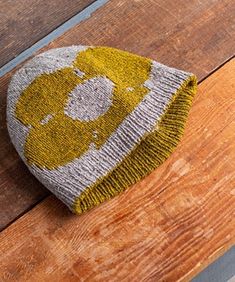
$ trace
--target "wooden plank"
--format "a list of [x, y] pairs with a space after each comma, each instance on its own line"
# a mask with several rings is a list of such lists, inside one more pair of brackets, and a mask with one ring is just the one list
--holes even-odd
[[[193, 72], [201, 79], [208, 75], [211, 71], [230, 57], [234, 52], [233, 39], [235, 35], [234, 14], [235, 7], [232, 0], [217, 1], [213, 0], [203, 1], [200, 5], [196, 0], [186, 3], [181, 0], [176, 3], [172, 0], [150, 0], [134, 1], [114, 0], [109, 2], [97, 11], [88, 19], [66, 33], [43, 49], [74, 44], [107, 45], [116, 47], [150, 57], [166, 64]], [[35, 203], [45, 195], [38, 183], [32, 179], [30, 173], [21, 174], [17, 167], [22, 165], [9, 141], [7, 134], [5, 122], [5, 105], [7, 85], [12, 74], [11, 72], [0, 78], [1, 87], [0, 92], [0, 116], [3, 121], [0, 138], [0, 163], [1, 168], [0, 187], [5, 186], [7, 182], [14, 183], [8, 191], [7, 195], [0, 199], [0, 206], [4, 208], [0, 209], [0, 226], [3, 228]], [[16, 173], [10, 175], [6, 170], [10, 169]], [[20, 193], [20, 199], [15, 198]], [[35, 193], [39, 194], [38, 199]], [[23, 185], [20, 183], [28, 183]]]
[[188, 281], [198, 272], [235, 243], [235, 142], [235, 97], [235, 60], [232, 60], [200, 84], [189, 118], [185, 134], [177, 149], [167, 161], [146, 178], [115, 198], [80, 216], [73, 215], [52, 195], [6, 229], [0, 233], [0, 251], [2, 255], [0, 265], [0, 281], [46, 281], [50, 276], [50, 281]]
[[0, 15], [1, 19], [0, 38], [0, 67], [2, 66], [39, 40], [57, 27], [83, 9], [95, 0], [74, 0], [76, 1], [66, 0], [49, 1], [39, 0], [20, 0], [16, 1], [8, 0], [0, 0]]

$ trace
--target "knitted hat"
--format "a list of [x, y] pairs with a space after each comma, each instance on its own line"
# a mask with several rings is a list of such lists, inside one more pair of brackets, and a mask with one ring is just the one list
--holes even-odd
[[163, 162], [170, 154], [178, 143], [183, 132], [184, 126], [196, 88], [196, 79], [194, 75], [176, 69], [170, 68], [150, 59], [109, 47], [96, 47], [73, 46], [50, 50], [35, 57], [24, 65], [13, 77], [8, 89], [7, 112], [8, 129], [12, 142], [20, 156], [34, 176], [70, 208], [74, 212], [79, 214], [116, 195], [148, 174]]

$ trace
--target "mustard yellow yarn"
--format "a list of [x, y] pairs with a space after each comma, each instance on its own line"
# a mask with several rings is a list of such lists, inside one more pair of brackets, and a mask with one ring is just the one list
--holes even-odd
[[[17, 103], [15, 112], [16, 116], [23, 124], [31, 126], [25, 145], [24, 151], [27, 162], [31, 165], [35, 165], [41, 168], [46, 168], [50, 170], [66, 164], [79, 157], [88, 150], [90, 144], [94, 143], [98, 149], [103, 144], [129, 113], [131, 113], [149, 91], [143, 84], [148, 79], [151, 67], [151, 60], [127, 52], [105, 47], [96, 47], [80, 52], [71, 67], [67, 67], [56, 71], [50, 74], [43, 74], [38, 77], [24, 90]], [[115, 85], [112, 98], [112, 104], [106, 113], [102, 115], [95, 120], [87, 121], [74, 120], [64, 113], [64, 109], [69, 94], [77, 85], [97, 76], [104, 76], [111, 80]], [[76, 75], [75, 70], [77, 68], [85, 74], [82, 78]], [[48, 115], [54, 116], [46, 123], [41, 123]], [[97, 137], [92, 136], [95, 130], [97, 133]], [[125, 100], [125, 106], [123, 106], [122, 100]]]

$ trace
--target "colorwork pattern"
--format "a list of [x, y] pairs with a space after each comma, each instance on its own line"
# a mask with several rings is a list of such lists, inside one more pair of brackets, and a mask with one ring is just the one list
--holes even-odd
[[180, 140], [196, 88], [196, 77], [192, 74], [172, 68], [167, 67], [150, 59], [109, 47], [98, 47], [72, 46], [50, 50], [35, 57], [24, 65], [13, 77], [8, 89], [7, 112], [8, 129], [12, 142], [20, 156], [33, 174], [74, 212], [80, 214], [113, 197], [148, 174], [163, 162], [169, 156]]

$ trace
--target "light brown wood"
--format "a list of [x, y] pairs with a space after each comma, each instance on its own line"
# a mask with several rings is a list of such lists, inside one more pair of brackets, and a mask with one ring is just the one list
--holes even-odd
[[52, 195], [18, 220], [0, 234], [0, 251], [2, 255], [0, 265], [0, 281], [49, 281], [81, 281], [187, 281], [235, 243], [235, 122], [235, 60], [232, 60], [204, 81], [200, 86], [188, 119], [185, 135], [176, 150], [166, 162], [147, 177], [122, 194], [81, 216], [73, 215]]
[[0, 51], [0, 67], [2, 66], [15, 57], [59, 26], [93, 2], [95, 0], [19, 0], [15, 1], [9, 0], [0, 0]]
[[[138, 1], [112, 0], [98, 10], [87, 20], [78, 25], [50, 44], [45, 49], [73, 44], [104, 45], [116, 47], [150, 57], [168, 65], [194, 72], [201, 80], [221, 64], [234, 54], [235, 20], [235, 7], [232, 0], [185, 1], [161, 0], [146, 0]], [[15, 152], [7, 133], [5, 119], [5, 106], [7, 86], [13, 71], [0, 79], [0, 162], [0, 186], [1, 190], [0, 201], [0, 230], [30, 208], [47, 195], [46, 191], [26, 169]]]

